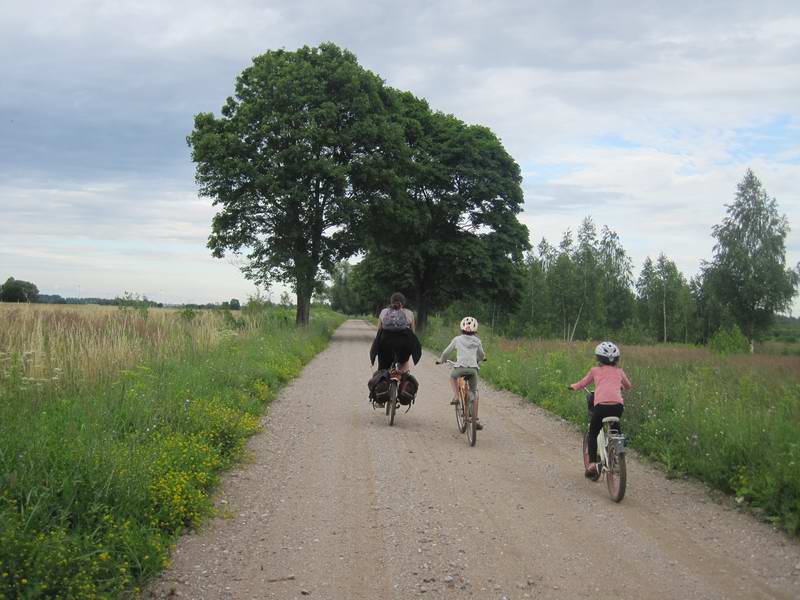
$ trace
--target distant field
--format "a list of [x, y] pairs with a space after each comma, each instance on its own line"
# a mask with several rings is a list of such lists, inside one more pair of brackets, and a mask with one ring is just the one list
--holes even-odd
[[769, 340], [755, 344], [755, 352], [759, 354], [784, 355], [795, 355], [800, 356], [800, 342], [796, 342], [779, 340]]
[[[691, 474], [736, 497], [793, 533], [800, 533], [800, 356], [767, 354], [721, 356], [702, 348], [678, 345], [622, 346], [622, 365], [634, 385], [626, 394], [624, 426], [634, 448], [664, 465], [671, 474]], [[481, 334], [490, 360], [480, 369], [482, 377], [582, 426], [587, 422], [584, 394], [565, 390], [566, 384], [576, 382], [593, 364], [594, 343], [541, 340], [508, 340]], [[441, 351], [456, 332], [455, 327], [433, 320], [426, 334], [425, 346]]]
[[64, 388], [79, 389], [113, 379], [120, 369], [137, 364], [144, 360], [153, 360], [213, 348], [225, 335], [222, 311], [195, 311], [183, 312], [173, 309], [120, 309], [112, 306], [19, 304], [0, 303], [0, 363], [2, 376], [18, 378], [22, 387], [42, 389]]
[[76, 598], [113, 597], [135, 586], [167, 563], [172, 542], [183, 528], [195, 525], [210, 509], [209, 494], [222, 470], [238, 457], [245, 439], [259, 428], [259, 415], [281, 386], [299, 372], [305, 362], [323, 348], [341, 316], [316, 308], [309, 328], [297, 330], [292, 312], [271, 306], [236, 312], [76, 306], [0, 305], [0, 598], [45, 597]]

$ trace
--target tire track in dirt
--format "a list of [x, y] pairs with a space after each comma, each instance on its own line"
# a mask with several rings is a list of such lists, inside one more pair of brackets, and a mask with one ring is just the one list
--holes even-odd
[[481, 416], [486, 425], [473, 449], [457, 431], [448, 398], [447, 368], [434, 366], [431, 354], [414, 369], [421, 386], [416, 405], [408, 414], [398, 413], [394, 427], [367, 403], [365, 383], [372, 371], [367, 358], [374, 329], [362, 321], [348, 321], [338, 330], [331, 343], [278, 398], [265, 421], [267, 430], [249, 441], [250, 461], [226, 477], [216, 502], [226, 516], [211, 520], [201, 531], [183, 536], [175, 553], [173, 565], [143, 596], [202, 598], [314, 598], [350, 600], [384, 598], [595, 598], [600, 594], [626, 598], [746, 598], [800, 598], [800, 546], [772, 528], [711, 499], [704, 487], [692, 482], [666, 480], [661, 473], [629, 456], [629, 488], [621, 505], [611, 503], [603, 484], [583, 479], [579, 435], [571, 426], [507, 392], [492, 390], [482, 383]]

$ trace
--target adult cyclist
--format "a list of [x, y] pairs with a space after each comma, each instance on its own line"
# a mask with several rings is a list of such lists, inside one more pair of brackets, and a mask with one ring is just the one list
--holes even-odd
[[406, 300], [402, 293], [396, 292], [391, 297], [389, 306], [383, 309], [379, 316], [378, 330], [370, 352], [370, 359], [373, 364], [377, 355], [379, 370], [388, 369], [396, 360], [402, 373], [410, 372], [411, 367], [411, 359], [416, 364], [421, 356], [421, 345], [415, 333], [415, 320], [413, 312], [405, 307]]

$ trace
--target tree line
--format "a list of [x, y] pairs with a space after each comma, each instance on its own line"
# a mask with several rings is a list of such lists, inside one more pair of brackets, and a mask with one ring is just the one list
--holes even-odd
[[[163, 308], [165, 304], [150, 299], [143, 295], [127, 292], [112, 299], [95, 297], [64, 297], [58, 294], [46, 294], [40, 293], [36, 284], [30, 282], [9, 277], [4, 284], [0, 284], [0, 302], [54, 304], [85, 305], [89, 304], [96, 305], [117, 306], [123, 308]], [[240, 310], [242, 306], [238, 298], [231, 298], [230, 300], [219, 303], [187, 303], [179, 305], [169, 305], [182, 308], [197, 309], [209, 309]]]
[[[800, 281], [800, 266], [786, 267], [785, 239], [789, 231], [788, 223], [753, 172], [748, 169], [722, 223], [711, 229], [715, 242], [713, 258], [702, 262], [698, 274], [688, 278], [666, 254], [645, 258], [637, 277], [631, 260], [615, 231], [604, 225], [599, 229], [590, 216], [585, 218], [576, 232], [566, 230], [556, 245], [544, 238], [520, 261], [515, 261], [503, 295], [480, 289], [472, 301], [451, 303], [448, 311], [454, 317], [467, 311], [505, 335], [556, 338], [567, 340], [612, 337], [631, 343], [658, 342], [706, 343], [719, 329], [737, 327], [750, 342], [769, 329], [777, 313], [789, 310]], [[332, 274], [329, 296], [333, 308], [354, 314], [374, 311], [380, 302], [370, 264], [339, 263]]]
[[[528, 230], [517, 218], [523, 203], [520, 168], [491, 130], [431, 109], [425, 100], [387, 85], [375, 74], [361, 67], [353, 54], [332, 44], [268, 52], [258, 56], [236, 79], [234, 94], [226, 100], [219, 114], [199, 113], [187, 141], [191, 148], [200, 195], [209, 197], [217, 210], [207, 245], [215, 256], [238, 255], [244, 275], [259, 286], [285, 282], [296, 294], [296, 322], [308, 323], [312, 297], [328, 293], [335, 308], [351, 313], [377, 310], [394, 290], [405, 293], [423, 328], [429, 313], [468, 304], [469, 311], [508, 333], [560, 337], [567, 340], [600, 337], [612, 333], [663, 341], [703, 341], [719, 328], [736, 323], [750, 340], [767, 326], [775, 313], [788, 309], [798, 287], [798, 271], [785, 265], [786, 221], [753, 173], [748, 171], [723, 222], [712, 230], [716, 241], [713, 258], [701, 265], [700, 274], [688, 280], [665, 254], [647, 259], [635, 279], [632, 263], [615, 232], [586, 219], [575, 234], [568, 230], [555, 245], [545, 239], [531, 249]], [[360, 260], [353, 266], [346, 260], [355, 256]]]

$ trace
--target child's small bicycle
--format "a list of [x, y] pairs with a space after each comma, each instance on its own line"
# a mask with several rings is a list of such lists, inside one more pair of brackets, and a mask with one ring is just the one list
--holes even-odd
[[[619, 430], [620, 419], [616, 417], [605, 417], [603, 421], [603, 426], [597, 437], [598, 456], [601, 462], [601, 470], [596, 479], [605, 474], [608, 491], [612, 500], [619, 503], [625, 495], [626, 485], [625, 437]], [[583, 454], [584, 468], [588, 469], [590, 465], [588, 446], [589, 436], [588, 430], [583, 437]], [[587, 396], [587, 401], [590, 411], [593, 404], [593, 392]]]
[[[475, 446], [477, 439], [477, 421], [473, 417], [474, 411], [475, 395], [471, 392], [468, 382], [464, 376], [460, 376], [457, 381], [457, 385], [459, 400], [455, 405], [455, 412], [457, 424], [460, 433], [466, 433], [467, 441], [470, 446]], [[447, 364], [454, 368], [455, 363], [448, 359]]]

